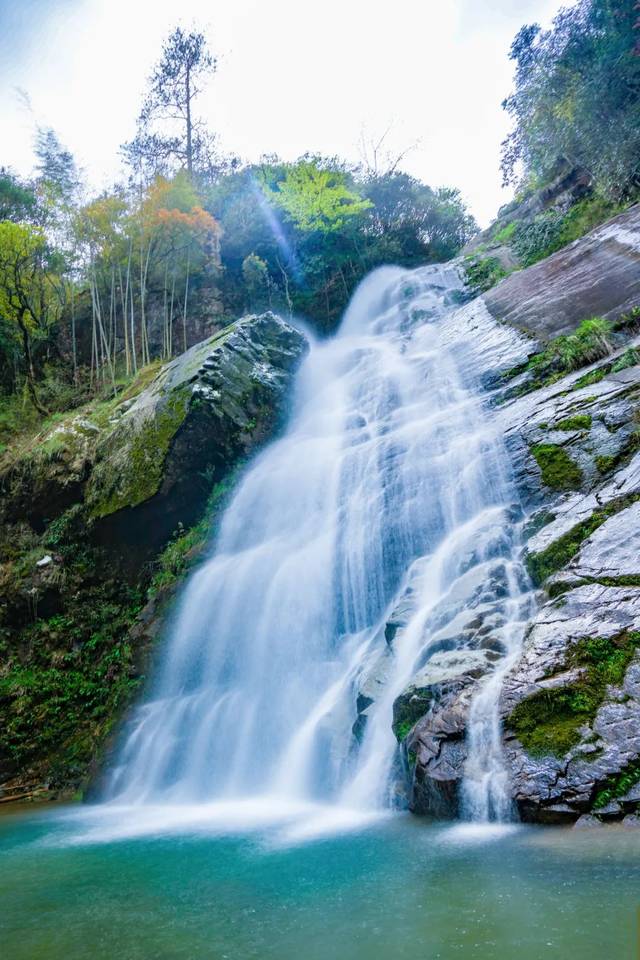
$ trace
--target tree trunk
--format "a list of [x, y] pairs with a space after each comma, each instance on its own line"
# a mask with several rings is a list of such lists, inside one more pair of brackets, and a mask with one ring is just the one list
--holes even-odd
[[78, 386], [77, 350], [76, 328], [75, 307], [75, 293], [73, 281], [71, 283], [71, 325], [72, 347], [73, 375], [74, 386]]
[[186, 329], [187, 307], [189, 287], [190, 256], [190, 255], [188, 255], [187, 264], [183, 310], [183, 350], [186, 351], [187, 347], [187, 333]]
[[33, 362], [29, 332], [24, 320], [24, 316], [22, 312], [17, 318], [19, 327], [21, 331], [23, 344], [23, 352], [25, 363], [27, 388], [31, 399], [34, 406], [39, 413], [43, 415], [47, 415], [48, 411], [41, 403], [37, 394], [35, 372]]
[[190, 77], [190, 71], [187, 65], [185, 84], [186, 116], [186, 139], [187, 169], [191, 179], [193, 174], [192, 135], [191, 102]]

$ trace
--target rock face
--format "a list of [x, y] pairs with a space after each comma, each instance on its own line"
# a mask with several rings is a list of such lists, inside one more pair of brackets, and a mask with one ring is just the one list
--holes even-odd
[[[522, 819], [538, 822], [595, 824], [611, 819], [631, 823], [640, 804], [640, 620], [640, 338], [630, 325], [625, 345], [606, 358], [536, 390], [518, 370], [538, 347], [535, 341], [516, 337], [514, 330], [526, 331], [542, 341], [574, 329], [582, 319], [597, 314], [614, 319], [640, 305], [640, 207], [633, 208], [556, 255], [510, 277], [451, 317], [452, 328], [464, 324], [477, 346], [490, 408], [510, 453], [521, 505], [527, 515], [522, 547], [539, 603], [525, 634], [523, 655], [505, 676], [499, 707], [504, 733], [504, 759], [514, 801]], [[487, 612], [483, 646], [472, 641], [464, 657], [445, 652], [436, 643], [395, 703], [394, 728], [408, 763], [407, 799], [415, 812], [446, 819], [458, 815], [468, 746], [467, 730], [471, 706], [480, 684], [495, 669], [486, 651], [500, 651], [499, 590]], [[471, 619], [477, 603], [469, 593], [463, 611]], [[394, 642], [401, 642], [403, 624]]]
[[[198, 547], [210, 534], [210, 521], [231, 484], [234, 472], [277, 428], [285, 412], [293, 376], [308, 347], [302, 334], [269, 312], [238, 321], [161, 368], [145, 370], [125, 394], [75, 413], [0, 463], [0, 799], [44, 793], [66, 795], [85, 784], [110, 733], [142, 679], [149, 649], [165, 611], [162, 602]], [[145, 605], [150, 579], [157, 570], [161, 576]]]
[[572, 331], [584, 319], [598, 315], [613, 320], [632, 309], [640, 299], [640, 204], [629, 210], [544, 260], [525, 270], [511, 274], [483, 295], [486, 306], [493, 317], [543, 340]]
[[635, 649], [640, 640], [640, 592], [637, 588], [604, 586], [596, 582], [578, 587], [543, 606], [531, 627], [521, 660], [504, 685], [501, 707], [507, 731], [506, 754], [511, 776], [513, 794], [523, 819], [541, 822], [574, 822], [581, 814], [595, 810], [601, 816], [614, 817], [637, 807], [638, 798], [627, 789], [624, 778], [630, 778], [630, 786], [640, 775], [640, 659]]

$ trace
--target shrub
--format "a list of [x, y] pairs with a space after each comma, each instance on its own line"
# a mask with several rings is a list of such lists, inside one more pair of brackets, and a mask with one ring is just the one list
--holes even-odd
[[508, 275], [508, 271], [504, 268], [498, 258], [494, 257], [487, 257], [481, 258], [467, 257], [465, 260], [464, 269], [467, 282], [472, 289], [479, 293], [485, 292], [496, 284], [502, 279]]

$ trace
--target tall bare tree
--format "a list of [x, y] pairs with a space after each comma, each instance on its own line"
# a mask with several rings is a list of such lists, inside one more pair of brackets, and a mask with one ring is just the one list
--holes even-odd
[[166, 172], [177, 165], [184, 167], [192, 175], [200, 160], [208, 160], [212, 147], [212, 138], [201, 119], [194, 114], [194, 102], [203, 89], [204, 82], [216, 71], [217, 59], [209, 52], [206, 37], [202, 32], [195, 30], [188, 33], [178, 26], [166, 40], [159, 60], [149, 78], [149, 88], [139, 116], [136, 138], [124, 147], [124, 154], [135, 169], [144, 164], [152, 173]]

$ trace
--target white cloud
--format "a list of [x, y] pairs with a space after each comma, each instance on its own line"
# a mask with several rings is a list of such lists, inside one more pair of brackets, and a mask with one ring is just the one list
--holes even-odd
[[4, 37], [0, 51], [2, 162], [24, 171], [30, 168], [33, 119], [15, 94], [15, 86], [28, 91], [36, 120], [54, 127], [97, 185], [118, 176], [118, 145], [132, 135], [146, 76], [158, 55], [163, 38], [177, 22], [204, 24], [220, 60], [219, 71], [200, 103], [202, 111], [221, 136], [223, 146], [250, 159], [269, 151], [290, 159], [308, 150], [357, 158], [361, 127], [377, 134], [393, 121], [388, 145], [395, 150], [420, 141], [404, 162], [405, 169], [434, 185], [445, 183], [460, 187], [479, 219], [485, 223], [504, 200], [498, 167], [500, 142], [509, 128], [499, 104], [510, 88], [511, 66], [507, 56], [511, 39], [521, 24], [535, 19], [547, 22], [560, 6], [559, 0], [399, 0], [327, 0], [320, 4], [303, 0], [180, 0], [61, 0], [47, 4], [40, 0], [22, 0], [20, 17], [14, 4], [0, 0], [0, 32]]

